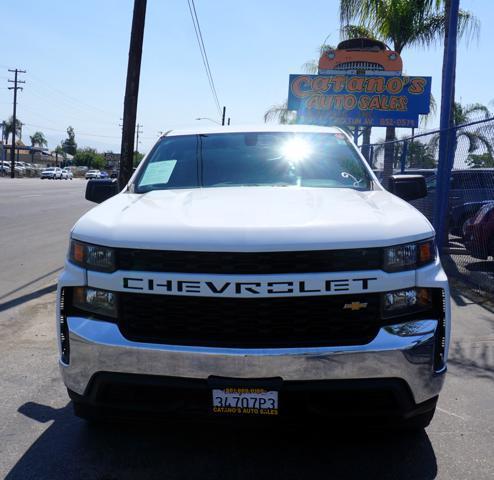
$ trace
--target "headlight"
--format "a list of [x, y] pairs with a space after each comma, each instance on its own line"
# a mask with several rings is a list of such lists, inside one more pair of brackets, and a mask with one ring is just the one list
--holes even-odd
[[434, 241], [435, 240], [431, 239], [430, 240], [390, 247], [384, 249], [384, 255], [383, 270], [387, 272], [394, 272], [415, 269], [425, 265], [434, 261], [436, 257], [436, 251]]
[[415, 313], [426, 310], [432, 307], [432, 293], [430, 289], [424, 288], [410, 288], [391, 292], [383, 293], [383, 317], [387, 318]]
[[76, 240], [71, 240], [69, 252], [69, 260], [74, 263], [82, 267], [92, 270], [107, 272], [112, 272], [116, 270], [115, 259], [115, 251], [111, 248], [84, 243]]
[[84, 287], [73, 287], [73, 295], [72, 302], [73, 306], [81, 310], [113, 318], [117, 318], [117, 294], [110, 291]]

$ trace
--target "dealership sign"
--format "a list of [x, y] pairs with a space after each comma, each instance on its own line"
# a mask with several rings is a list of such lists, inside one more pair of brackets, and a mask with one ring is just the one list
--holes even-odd
[[297, 110], [297, 123], [324, 125], [373, 126], [418, 127], [418, 114], [428, 114], [430, 107], [431, 77], [360, 75], [345, 75], [290, 75], [288, 110]]

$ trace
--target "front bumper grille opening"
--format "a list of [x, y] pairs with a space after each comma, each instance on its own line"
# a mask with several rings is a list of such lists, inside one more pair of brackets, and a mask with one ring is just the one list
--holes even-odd
[[242, 348], [281, 348], [296, 347], [362, 345], [372, 342], [381, 327], [379, 294], [352, 295], [351, 300], [367, 304], [365, 311], [353, 311], [344, 308], [350, 299], [348, 295], [245, 299], [139, 294], [120, 294], [120, 316], [118, 322], [119, 329], [126, 338], [133, 341], [179, 345]]
[[67, 319], [66, 304], [67, 299], [66, 298], [67, 294], [66, 289], [62, 288], [60, 295], [60, 314], [59, 318], [60, 334], [60, 350], [61, 360], [64, 364], [69, 365], [70, 361], [70, 344], [69, 331]]

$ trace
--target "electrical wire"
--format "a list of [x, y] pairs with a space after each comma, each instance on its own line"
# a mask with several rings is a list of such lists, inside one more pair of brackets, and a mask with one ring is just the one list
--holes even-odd
[[187, 0], [189, 9], [191, 16], [196, 36], [198, 43], [204, 66], [210, 87], [214, 102], [215, 102], [219, 115], [221, 116], [222, 112], [216, 89], [211, 71], [203, 38], [197, 13], [195, 6], [194, 0]]

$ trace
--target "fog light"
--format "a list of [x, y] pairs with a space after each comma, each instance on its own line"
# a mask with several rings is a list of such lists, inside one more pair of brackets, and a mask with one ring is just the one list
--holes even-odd
[[432, 297], [431, 290], [426, 288], [411, 288], [385, 293], [383, 300], [383, 317], [391, 317], [409, 314], [425, 310], [431, 307], [432, 303]]
[[105, 290], [82, 287], [75, 287], [73, 290], [73, 306], [82, 310], [101, 315], [113, 318], [117, 318], [117, 294], [113, 292]]

